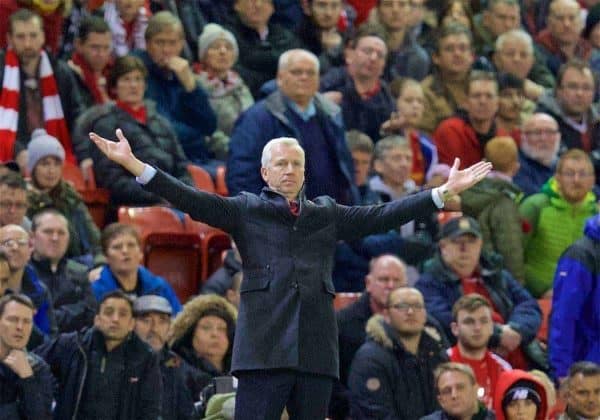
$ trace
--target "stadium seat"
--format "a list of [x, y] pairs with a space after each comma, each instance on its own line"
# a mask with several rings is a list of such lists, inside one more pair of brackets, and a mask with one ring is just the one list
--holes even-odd
[[106, 216], [109, 199], [109, 191], [103, 188], [98, 188], [96, 184], [94, 172], [92, 166], [89, 166], [83, 175], [85, 184], [85, 190], [78, 190], [82, 197], [96, 225], [101, 229], [106, 225]]
[[72, 163], [65, 161], [63, 167], [63, 179], [68, 182], [79, 192], [83, 191], [87, 189], [86, 181], [83, 174], [78, 166]]
[[187, 166], [188, 172], [189, 172], [196, 187], [201, 190], [213, 193], [215, 193], [215, 186], [212, 179], [210, 175], [206, 170], [201, 167], [196, 165], [191, 164]]
[[223, 264], [223, 260], [222, 255], [224, 251], [231, 248], [231, 240], [228, 234], [220, 230], [203, 223], [195, 221], [186, 214], [184, 222], [186, 232], [196, 234], [201, 240], [201, 265], [202, 269], [201, 276], [202, 283], [215, 271]]
[[552, 299], [542, 299], [537, 300], [538, 304], [540, 307], [542, 314], [542, 323], [538, 332], [537, 336], [539, 340], [543, 342], [547, 342], [548, 335], [549, 329], [549, 321], [551, 313], [552, 303]]
[[217, 169], [215, 185], [216, 192], [220, 195], [224, 196], [228, 196], [229, 195], [227, 187], [225, 178], [226, 174], [226, 167], [224, 166], [218, 166]]
[[333, 304], [334, 304], [334, 310], [338, 311], [351, 304], [357, 301], [361, 297], [362, 293], [356, 293], [342, 292], [340, 293], [336, 293]]

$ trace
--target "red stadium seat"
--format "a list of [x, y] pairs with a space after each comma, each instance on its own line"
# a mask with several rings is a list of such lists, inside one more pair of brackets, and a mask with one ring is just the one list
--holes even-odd
[[83, 191], [87, 189], [86, 181], [83, 174], [78, 166], [69, 162], [64, 162], [63, 169], [63, 179], [68, 182], [79, 192]]
[[184, 224], [186, 232], [198, 235], [202, 242], [201, 249], [202, 268], [201, 281], [203, 282], [224, 263], [222, 257], [223, 251], [231, 248], [231, 240], [228, 234], [220, 230], [203, 223], [195, 221], [186, 215]]
[[547, 342], [548, 335], [549, 329], [549, 321], [551, 312], [552, 304], [552, 299], [538, 299], [538, 304], [540, 307], [542, 314], [542, 323], [538, 332], [537, 336], [539, 340], [543, 342]]
[[349, 305], [357, 301], [361, 297], [362, 293], [356, 293], [343, 292], [339, 293], [336, 293], [333, 304], [336, 311], [340, 310]]
[[225, 196], [229, 195], [225, 179], [226, 173], [226, 167], [224, 166], [219, 166], [217, 169], [215, 185], [216, 191], [219, 195]]
[[215, 186], [212, 179], [210, 175], [206, 170], [201, 167], [196, 165], [191, 164], [187, 166], [188, 172], [189, 172], [196, 187], [201, 190], [214, 193], [215, 191]]

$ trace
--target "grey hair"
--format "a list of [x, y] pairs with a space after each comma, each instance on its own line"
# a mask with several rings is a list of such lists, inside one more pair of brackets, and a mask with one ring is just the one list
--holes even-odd
[[495, 43], [495, 51], [499, 51], [503, 48], [504, 44], [510, 40], [518, 40], [524, 42], [528, 47], [530, 53], [532, 54], [534, 53], [533, 40], [531, 36], [525, 31], [521, 29], [514, 29], [506, 32], [500, 35], [497, 39]]
[[296, 138], [286, 137], [280, 137], [271, 140], [265, 145], [262, 152], [261, 161], [261, 166], [266, 168], [271, 159], [272, 155], [272, 150], [274, 146], [280, 145], [284, 145], [290, 147], [295, 147], [302, 151], [302, 155], [304, 160], [304, 150], [299, 143]]
[[320, 70], [320, 64], [318, 59], [316, 55], [309, 51], [304, 49], [290, 49], [281, 54], [278, 61], [278, 72], [286, 69], [290, 66], [292, 61], [302, 56], [309, 59], [313, 62], [317, 72], [317, 74]]
[[374, 159], [377, 160], [383, 159], [387, 153], [393, 149], [398, 148], [410, 148], [409, 142], [405, 137], [398, 135], [391, 135], [393, 136], [388, 136], [380, 140], [375, 144], [374, 153]]
[[150, 41], [156, 35], [165, 31], [173, 30], [178, 32], [183, 39], [184, 35], [184, 31], [182, 21], [175, 15], [168, 11], [162, 11], [155, 14], [150, 18], [144, 35], [146, 41]]

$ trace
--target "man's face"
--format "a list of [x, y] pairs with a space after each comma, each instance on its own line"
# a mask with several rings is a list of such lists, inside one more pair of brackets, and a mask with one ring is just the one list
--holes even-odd
[[179, 56], [183, 49], [184, 44], [183, 35], [180, 29], [170, 28], [154, 35], [147, 43], [146, 49], [152, 61], [160, 67], [166, 67], [168, 62], [172, 57]]
[[467, 103], [467, 111], [470, 119], [474, 122], [489, 121], [493, 120], [498, 110], [499, 101], [498, 94], [497, 85], [495, 81], [487, 80], [477, 80], [470, 82]]
[[563, 75], [562, 81], [556, 89], [556, 97], [563, 111], [569, 116], [576, 118], [580, 118], [589, 111], [594, 98], [595, 85], [593, 76], [590, 70], [586, 68], [582, 71], [574, 68], [568, 68]]
[[261, 168], [262, 178], [269, 187], [285, 196], [289, 199], [295, 199], [303, 184], [305, 177], [304, 173], [305, 169], [305, 159], [303, 151], [297, 147], [281, 144], [276, 144], [271, 150], [271, 157], [266, 167]]
[[471, 42], [469, 38], [466, 34], [458, 34], [454, 35], [450, 35], [440, 40], [439, 51], [433, 53], [432, 58], [433, 62], [438, 66], [442, 73], [457, 77], [466, 75], [470, 70], [474, 60]]
[[27, 21], [17, 21], [13, 23], [12, 30], [8, 34], [8, 40], [20, 60], [21, 64], [26, 64], [40, 57], [40, 52], [45, 42], [45, 36], [40, 24], [40, 20], [37, 18], [33, 18]]
[[520, 146], [523, 153], [527, 156], [548, 166], [555, 160], [560, 144], [560, 133], [557, 122], [549, 116], [545, 115], [534, 115], [525, 123], [523, 127]]
[[510, 30], [520, 28], [520, 7], [517, 5], [513, 5], [502, 3], [496, 3], [491, 9], [484, 12], [484, 26], [492, 33], [494, 38], [496, 38], [500, 35]]
[[411, 10], [408, 20], [408, 27], [414, 27], [421, 24], [423, 21], [426, 13], [425, 0], [410, 0]]
[[122, 234], [113, 238], [108, 245], [106, 252], [106, 257], [107, 263], [113, 272], [125, 275], [136, 272], [139, 266], [142, 261], [143, 255], [140, 245], [134, 236], [127, 234]]
[[30, 308], [18, 302], [12, 301], [6, 304], [3, 314], [0, 317], [0, 347], [10, 351], [13, 349], [24, 350], [29, 340], [33, 326], [33, 321], [34, 311]]
[[469, 276], [473, 274], [479, 263], [482, 245], [482, 239], [470, 234], [466, 234], [453, 238], [445, 238], [439, 241], [439, 245], [442, 259], [455, 273], [461, 277]]
[[530, 45], [526, 42], [512, 37], [503, 43], [502, 48], [494, 53], [493, 58], [495, 64], [499, 72], [509, 73], [523, 80], [527, 78], [535, 61], [533, 51]]
[[378, 8], [380, 22], [388, 29], [392, 31], [397, 31], [408, 27], [411, 10], [411, 4], [409, 0], [380, 0]]
[[354, 78], [365, 80], [377, 79], [381, 77], [386, 63], [387, 48], [383, 40], [374, 36], [367, 36], [359, 39], [354, 49], [350, 51], [347, 60], [350, 73]]
[[165, 346], [171, 322], [171, 318], [169, 314], [158, 312], [148, 312], [135, 318], [135, 332], [140, 338], [152, 347], [154, 351], [160, 351]]
[[583, 26], [583, 20], [580, 13], [580, 7], [575, 1], [569, 0], [554, 1], [550, 7], [547, 22], [547, 26], [552, 36], [562, 44], [572, 45], [578, 42]]
[[396, 147], [387, 151], [381, 159], [375, 159], [374, 164], [375, 170], [380, 174], [384, 182], [385, 183], [395, 187], [402, 186], [410, 177], [412, 166], [412, 150], [408, 147]]
[[592, 190], [595, 182], [595, 176], [593, 167], [589, 161], [581, 159], [566, 159], [563, 163], [560, 170], [555, 175], [558, 185], [559, 190], [564, 199], [570, 203], [579, 203], [585, 198], [586, 194]]
[[423, 297], [416, 289], [408, 288], [401, 288], [392, 292], [390, 298], [390, 305], [388, 306], [387, 313], [391, 326], [402, 336], [412, 336], [419, 335], [423, 330], [427, 316]]
[[260, 29], [266, 27], [270, 18], [274, 12], [274, 8], [272, 0], [236, 0], [234, 4], [234, 9], [241, 21], [247, 26], [254, 29]]
[[472, 312], [465, 310], [460, 310], [457, 315], [457, 319], [451, 326], [453, 334], [457, 337], [458, 342], [466, 349], [471, 350], [480, 350], [486, 348], [489, 340], [493, 332], [493, 324], [491, 311], [488, 307], [482, 306]]
[[461, 372], [455, 371], [446, 371], [439, 377], [437, 385], [438, 391], [438, 401], [444, 412], [448, 413], [453, 418], [470, 418], [476, 409], [477, 403], [477, 394], [478, 388], [477, 384], [472, 382], [470, 377]]
[[569, 384], [567, 394], [567, 405], [579, 416], [590, 419], [600, 417], [600, 375], [584, 376], [580, 373], [569, 380]]
[[129, 23], [133, 21], [136, 17], [140, 8], [144, 5], [144, 0], [116, 0], [116, 7], [118, 11], [119, 15], [124, 22]]
[[277, 75], [277, 83], [279, 88], [283, 94], [293, 101], [304, 106], [313, 98], [317, 91], [319, 86], [319, 75], [315, 62], [302, 53], [295, 53], [289, 62], [288, 67], [278, 70]]
[[321, 29], [326, 30], [335, 28], [343, 7], [341, 0], [313, 0], [309, 7], [310, 14], [315, 25]]
[[524, 99], [524, 93], [521, 89], [511, 88], [505, 88], [500, 91], [498, 105], [498, 116], [505, 119], [505, 120], [518, 122], [519, 121]]
[[359, 150], [351, 151], [353, 161], [355, 173], [355, 182], [357, 186], [362, 186], [367, 183], [369, 171], [371, 166], [372, 154], [370, 153]]
[[366, 290], [377, 305], [383, 307], [387, 304], [389, 293], [394, 290], [407, 285], [406, 270], [405, 266], [393, 258], [383, 256], [376, 260], [372, 268], [365, 278], [366, 286]]
[[8, 286], [9, 279], [10, 275], [10, 268], [7, 261], [0, 261], [0, 297], [4, 296], [5, 293]]
[[110, 31], [105, 33], [95, 32], [90, 32], [85, 41], [77, 39], [75, 43], [75, 48], [78, 53], [82, 55], [84, 59], [94, 71], [99, 72], [103, 70], [109, 62], [111, 55], [112, 35]]
[[94, 323], [95, 327], [102, 332], [106, 340], [122, 342], [134, 328], [134, 320], [130, 304], [125, 300], [121, 298], [107, 298], [101, 305], [99, 313], [95, 316]]
[[10, 268], [12, 272], [19, 270], [25, 267], [29, 260], [31, 255], [32, 249], [29, 236], [25, 230], [19, 226], [13, 225], [10, 225], [0, 228], [0, 247], [7, 253]]
[[48, 259], [52, 262], [58, 262], [66, 253], [69, 242], [69, 233], [67, 221], [64, 217], [54, 214], [47, 213], [37, 218], [38, 223], [35, 230], [32, 235], [32, 239], [35, 256]]
[[4, 226], [10, 224], [16, 224], [18, 225], [22, 223], [28, 208], [27, 194], [26, 190], [17, 188], [11, 188], [5, 185], [0, 185], [0, 226]]

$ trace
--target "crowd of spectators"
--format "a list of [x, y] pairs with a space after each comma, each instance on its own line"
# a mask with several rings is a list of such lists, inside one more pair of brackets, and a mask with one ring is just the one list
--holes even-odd
[[[138, 158], [193, 186], [189, 165], [202, 166], [214, 179], [224, 167], [229, 194], [262, 191], [261, 154], [265, 143], [276, 137], [295, 137], [306, 152], [306, 198], [328, 195], [344, 205], [377, 205], [443, 184], [456, 157], [462, 169], [484, 158], [494, 165], [489, 175], [475, 187], [447, 201], [445, 211], [432, 217], [421, 215], [394, 230], [337, 245], [332, 277], [337, 293], [359, 292], [354, 302], [337, 312], [340, 370], [330, 403], [331, 419], [494, 419], [599, 419], [600, 415], [600, 221], [597, 195], [600, 185], [600, 1], [588, 0], [92, 0], [88, 2], [0, 0], [0, 419], [155, 419], [232, 418], [235, 384], [230, 375], [237, 310], [244, 288], [243, 263], [233, 243], [221, 266], [188, 301], [180, 301], [170, 282], [143, 266], [143, 239], [135, 227], [115, 221], [120, 206], [169, 206], [101, 153], [88, 137], [90, 131], [111, 139], [120, 127]], [[68, 166], [108, 191], [107, 226], [98, 226], [76, 187], [64, 177]], [[544, 301], [553, 307], [550, 316], [539, 308]]]

